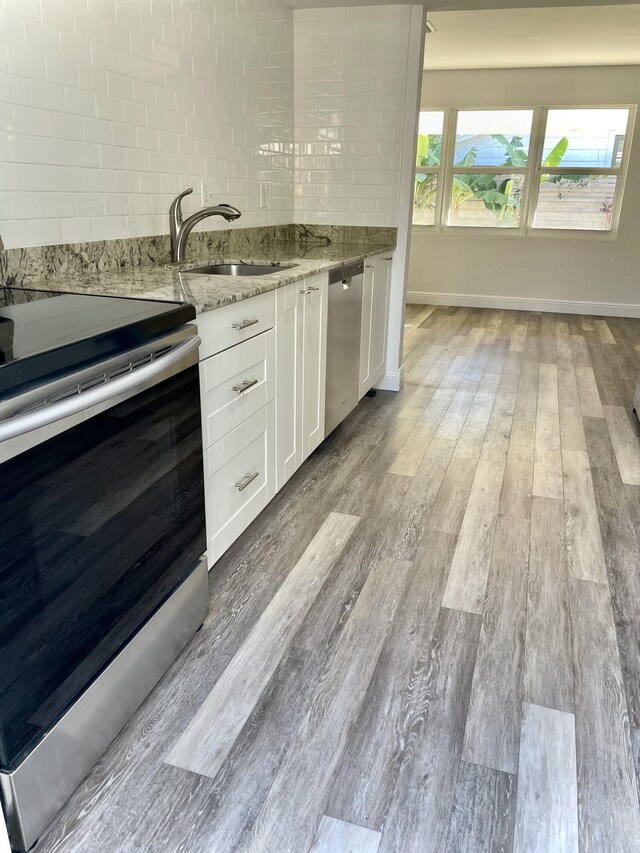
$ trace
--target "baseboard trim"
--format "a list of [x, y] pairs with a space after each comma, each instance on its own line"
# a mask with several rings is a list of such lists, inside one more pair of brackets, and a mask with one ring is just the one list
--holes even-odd
[[601, 316], [640, 318], [640, 304], [613, 303], [544, 299], [451, 293], [428, 293], [417, 291], [407, 291], [407, 302], [415, 304], [487, 308], [543, 312], [578, 314]]
[[388, 373], [382, 376], [380, 380], [376, 382], [374, 387], [378, 390], [393, 391], [398, 392], [401, 388], [403, 383], [404, 371], [404, 366], [401, 366], [400, 370], [396, 372]]

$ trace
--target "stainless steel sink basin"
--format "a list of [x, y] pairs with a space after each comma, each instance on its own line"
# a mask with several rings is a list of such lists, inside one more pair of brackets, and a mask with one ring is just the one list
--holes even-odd
[[290, 269], [296, 265], [260, 264], [240, 264], [213, 264], [186, 270], [184, 271], [189, 273], [214, 275], [237, 276], [261, 276], [283, 271]]

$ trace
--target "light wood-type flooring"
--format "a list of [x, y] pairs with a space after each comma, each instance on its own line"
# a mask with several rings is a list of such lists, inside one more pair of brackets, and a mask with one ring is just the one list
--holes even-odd
[[366, 399], [318, 450], [211, 572], [212, 612], [201, 630], [38, 843], [37, 853], [230, 853], [237, 850], [264, 853], [483, 853], [489, 851], [610, 853], [640, 851], [640, 429], [631, 408], [640, 362], [640, 321], [479, 309], [408, 306], [404, 389]]

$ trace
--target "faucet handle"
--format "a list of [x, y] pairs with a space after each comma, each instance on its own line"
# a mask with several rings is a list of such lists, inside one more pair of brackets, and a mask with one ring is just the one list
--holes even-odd
[[182, 217], [181, 202], [184, 197], [193, 193], [193, 188], [188, 188], [176, 197], [171, 204], [170, 211], [170, 219], [178, 224], [178, 225], [182, 223]]

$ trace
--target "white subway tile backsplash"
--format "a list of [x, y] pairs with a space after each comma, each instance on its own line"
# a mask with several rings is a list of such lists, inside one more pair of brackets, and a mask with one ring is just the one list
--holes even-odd
[[[29, 46], [31, 50], [39, 52], [43, 54], [51, 53], [59, 56], [61, 51], [59, 30], [52, 27], [45, 26], [37, 22], [29, 20], [24, 20], [24, 44]], [[2, 17], [0, 15], [0, 30], [5, 38], [5, 34]]]
[[42, 214], [44, 218], [51, 218], [60, 217], [64, 220], [69, 217], [74, 217], [76, 214], [76, 195], [70, 192], [65, 192], [57, 193], [53, 192], [42, 195], [42, 203], [43, 209]]
[[30, 103], [34, 107], [53, 110], [61, 112], [65, 110], [65, 92], [63, 87], [57, 84], [45, 80], [33, 79], [30, 82]]
[[8, 70], [11, 75], [28, 78], [45, 79], [45, 60], [42, 54], [35, 50], [27, 49], [8, 42], [6, 45], [6, 50]]
[[294, 13], [296, 199], [302, 201], [304, 222], [326, 222], [328, 214], [334, 224], [396, 225], [397, 220], [398, 192], [405, 95], [409, 6], [366, 7], [299, 10]]
[[[195, 193], [184, 202], [187, 213], [199, 208], [201, 179], [214, 180], [218, 200], [237, 205], [243, 211], [242, 226], [298, 222], [395, 225], [404, 99], [408, 6], [291, 11], [288, 0], [210, 0], [190, 3], [163, 0], [0, 0], [0, 190], [14, 196], [0, 208], [0, 232], [7, 246], [167, 233], [167, 210], [174, 194], [191, 185]], [[269, 183], [268, 209], [260, 208], [260, 182]], [[204, 228], [228, 228], [224, 220], [206, 220]]]
[[42, 200], [39, 195], [25, 192], [19, 192], [17, 193], [8, 193], [5, 199], [8, 217], [12, 219], [20, 219], [43, 218], [43, 209]]
[[[0, 190], [15, 195], [0, 211], [0, 233], [8, 246], [165, 233], [168, 207], [174, 194], [190, 185], [197, 190], [184, 208], [195, 211], [200, 202], [200, 182], [214, 175], [220, 198], [243, 209], [242, 225], [289, 223], [293, 213], [293, 15], [286, 0], [213, 0], [191, 4], [161, 0], [0, 0], [0, 160]], [[272, 192], [267, 210], [260, 209], [259, 182], [268, 179]], [[208, 220], [204, 227], [228, 228], [224, 221]]]
[[91, 60], [90, 43], [84, 36], [74, 32], [67, 32], [63, 31], [59, 33], [60, 49], [60, 54], [67, 60], [88, 65]]
[[78, 36], [84, 38], [86, 42], [92, 41], [97, 42], [104, 42], [104, 22], [100, 19], [81, 10], [79, 11], [74, 11], [74, 33]]
[[19, 247], [30, 245], [26, 220], [0, 220], [0, 234], [6, 247], [16, 246]]
[[[71, 218], [62, 218], [62, 240], [66, 243], [70, 243], [90, 241], [94, 239], [90, 218]], [[57, 215], [62, 216], [62, 214]]]
[[96, 95], [92, 93], [73, 88], [64, 88], [64, 107], [68, 113], [93, 117], [96, 115]]
[[1, 8], [7, 12], [17, 15], [26, 20], [30, 19], [36, 21], [40, 21], [41, 17], [40, 8], [40, 0], [3, 0]]
[[44, 59], [46, 70], [46, 80], [66, 86], [79, 87], [79, 76], [77, 63], [65, 58], [52, 55], [46, 55]]
[[41, 0], [40, 9], [42, 22], [50, 26], [63, 31], [73, 32], [74, 26], [74, 11], [71, 4], [57, 0]]
[[53, 244], [62, 242], [62, 221], [60, 218], [50, 219], [40, 219], [34, 218], [27, 221], [27, 230], [29, 245], [35, 246]]

